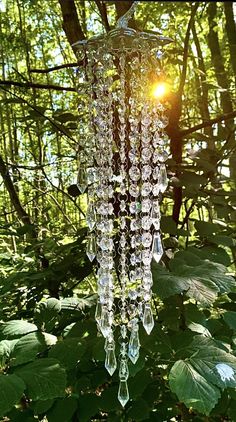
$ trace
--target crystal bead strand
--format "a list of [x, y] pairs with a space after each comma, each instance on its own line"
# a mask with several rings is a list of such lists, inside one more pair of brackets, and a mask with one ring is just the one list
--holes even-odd
[[[130, 165], [129, 174], [130, 184], [129, 188], [130, 198], [130, 245], [132, 251], [130, 255], [130, 279], [131, 287], [129, 290], [129, 298], [130, 302], [129, 307], [130, 320], [129, 323], [130, 335], [128, 349], [128, 355], [133, 365], [138, 361], [140, 345], [139, 338], [139, 321], [137, 317], [139, 312], [137, 299], [140, 291], [140, 286], [142, 277], [141, 256], [141, 231], [140, 208], [140, 180], [141, 176], [140, 169], [140, 133], [139, 129], [140, 117], [140, 111], [138, 105], [138, 94], [140, 87], [140, 70], [139, 55], [137, 51], [130, 58], [129, 91], [130, 95], [129, 100], [129, 139], [130, 143], [129, 156]], [[131, 78], [132, 73], [136, 75], [136, 78]]]
[[[153, 148], [151, 142], [151, 109], [147, 93], [148, 93], [148, 87], [147, 80], [145, 77], [142, 82], [143, 92], [142, 91], [143, 97], [142, 101], [144, 105], [143, 104], [141, 115], [141, 134], [142, 138], [141, 151], [141, 162], [142, 166], [141, 170], [142, 176], [142, 186], [141, 190], [142, 200], [141, 204], [142, 214], [142, 249], [143, 247], [142, 255], [143, 271], [142, 288], [143, 310], [142, 318], [143, 326], [148, 335], [152, 330], [154, 325], [154, 321], [151, 308], [152, 284], [151, 262], [152, 258], [151, 249], [153, 240], [150, 228], [152, 223], [151, 216], [151, 211], [153, 203], [152, 169], [151, 165], [153, 152]], [[143, 71], [143, 75], [148, 74], [150, 64], [147, 55], [149, 53], [144, 51], [141, 56], [141, 64]]]
[[129, 374], [127, 360], [127, 292], [128, 270], [128, 251], [129, 253], [127, 234], [127, 183], [128, 179], [127, 168], [127, 128], [126, 130], [127, 118], [126, 77], [127, 55], [122, 51], [117, 59], [118, 59], [118, 69], [120, 80], [120, 88], [118, 92], [119, 104], [118, 111], [119, 161], [120, 167], [118, 200], [119, 206], [118, 216], [119, 222], [119, 243], [118, 247], [119, 259], [119, 266], [118, 266], [120, 286], [121, 291], [119, 304], [121, 325], [120, 330], [120, 339], [119, 376], [119, 382], [118, 399], [123, 407], [129, 399], [129, 395], [127, 381]]
[[97, 207], [98, 225], [97, 223], [98, 233], [97, 241], [98, 245], [98, 252], [97, 259], [99, 263], [98, 276], [98, 289], [99, 301], [98, 306], [101, 306], [100, 318], [98, 321], [100, 330], [102, 334], [106, 339], [106, 367], [112, 374], [115, 365], [114, 360], [115, 356], [114, 351], [114, 345], [112, 329], [113, 321], [113, 270], [114, 266], [113, 255], [113, 241], [110, 229], [110, 217], [113, 212], [113, 206], [109, 199], [110, 179], [111, 166], [110, 145], [112, 141], [111, 134], [111, 127], [112, 123], [110, 113], [109, 100], [107, 100], [109, 81], [106, 80], [105, 76], [109, 68], [109, 64], [103, 54], [104, 50], [99, 51], [99, 62], [96, 69], [96, 102], [95, 102], [97, 114], [96, 119], [97, 137], [96, 141], [101, 152], [97, 156], [97, 163], [99, 167], [99, 181], [97, 189], [97, 194], [98, 198]]

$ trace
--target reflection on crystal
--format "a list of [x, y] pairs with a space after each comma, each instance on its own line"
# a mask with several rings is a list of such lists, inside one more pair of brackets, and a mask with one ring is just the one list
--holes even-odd
[[142, 186], [141, 191], [142, 196], [146, 197], [147, 196], [151, 193], [152, 189], [152, 184], [149, 182], [144, 182]]
[[141, 204], [142, 212], [149, 212], [152, 206], [152, 201], [149, 199], [143, 199]]
[[151, 307], [149, 303], [146, 303], [144, 307], [143, 320], [143, 326], [146, 331], [148, 335], [150, 334], [154, 326], [154, 320], [152, 311]]
[[154, 234], [153, 238], [152, 255], [154, 260], [158, 263], [160, 261], [163, 254], [163, 249], [160, 235], [158, 232]]
[[119, 384], [118, 397], [119, 402], [121, 403], [122, 407], [124, 407], [129, 400], [129, 393], [127, 383], [127, 381], [123, 381], [121, 380]]
[[93, 261], [96, 255], [96, 249], [97, 251], [96, 244], [96, 240], [94, 235], [89, 236], [87, 243], [86, 252], [86, 253], [88, 257], [91, 262]]
[[151, 245], [152, 241], [152, 237], [151, 233], [147, 232], [144, 232], [142, 235], [142, 243], [144, 247], [149, 247]]
[[129, 171], [129, 173], [131, 180], [136, 181], [138, 181], [140, 178], [140, 171], [138, 167], [134, 166], [132, 166]]

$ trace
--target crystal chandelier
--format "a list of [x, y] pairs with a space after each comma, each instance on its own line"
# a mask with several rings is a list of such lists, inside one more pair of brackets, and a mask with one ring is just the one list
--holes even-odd
[[[159, 201], [168, 184], [165, 162], [168, 157], [166, 136], [162, 133], [168, 122], [163, 105], [153, 95], [152, 88], [156, 77], [161, 71], [161, 47], [173, 40], [153, 32], [141, 32], [128, 27], [128, 21], [134, 12], [136, 1], [127, 13], [117, 21], [116, 28], [107, 34], [76, 43], [78, 50], [78, 56], [83, 65], [78, 68], [78, 91], [83, 99], [81, 112], [89, 114], [79, 144], [80, 158], [78, 177], [78, 187], [81, 193], [87, 193], [88, 202], [86, 219], [89, 231], [87, 242], [87, 255], [91, 262], [96, 258], [97, 266], [97, 283], [98, 299], [95, 316], [99, 330], [105, 338], [105, 367], [111, 376], [116, 371], [118, 361], [120, 383], [118, 393], [119, 402], [124, 406], [129, 399], [127, 382], [129, 375], [128, 359], [134, 364], [138, 361], [140, 347], [139, 334], [140, 322], [149, 335], [154, 325], [152, 309], [152, 285], [151, 260], [159, 262], [163, 253], [160, 231], [160, 214]], [[117, 342], [119, 346], [118, 359], [116, 354]]]

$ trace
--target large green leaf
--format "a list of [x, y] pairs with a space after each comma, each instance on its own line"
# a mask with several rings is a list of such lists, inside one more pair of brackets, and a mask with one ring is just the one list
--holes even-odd
[[65, 398], [61, 398], [56, 400], [55, 404], [53, 406], [47, 413], [47, 421], [50, 422], [68, 422], [72, 420], [72, 417], [75, 412], [77, 408], [78, 402], [75, 398], [71, 397], [67, 397]]
[[209, 384], [207, 380], [199, 374], [189, 362], [186, 361], [178, 360], [171, 369], [169, 376], [169, 381], [171, 389], [178, 396], [179, 400], [183, 402], [187, 407], [191, 407], [196, 410], [204, 414], [208, 415], [214, 407], [220, 397], [220, 391], [216, 386]]
[[0, 336], [3, 338], [7, 338], [9, 339], [19, 337], [23, 335], [27, 334], [31, 332], [37, 331], [37, 326], [24, 320], [11, 320], [7, 322], [0, 325]]
[[223, 346], [212, 339], [201, 336], [196, 336], [189, 347], [190, 356], [184, 360], [177, 361], [171, 369], [169, 376], [170, 386], [173, 392], [175, 392], [180, 400], [184, 402], [188, 407], [192, 407], [198, 411], [208, 415], [217, 402], [220, 396], [220, 392], [219, 388], [223, 390], [224, 388], [229, 387], [236, 388], [236, 357], [225, 350]]
[[15, 345], [15, 343], [19, 340], [2, 340], [0, 343], [0, 367], [2, 367], [5, 365], [6, 361], [10, 356], [10, 354], [13, 349]]
[[198, 255], [197, 249], [193, 248], [188, 248], [190, 249], [176, 253], [175, 257], [169, 262], [170, 271], [155, 263], [153, 263], [153, 275], [154, 283], [153, 290], [162, 300], [173, 295], [185, 292], [187, 296], [196, 300], [205, 306], [211, 305], [217, 297], [218, 293], [226, 293], [235, 291], [236, 285], [234, 278], [227, 274], [227, 268], [220, 263], [211, 261], [201, 257], [201, 251]]
[[10, 374], [12, 375], [0, 375], [0, 416], [4, 416], [20, 399], [22, 397], [25, 387], [23, 380], [14, 374]]
[[69, 338], [59, 342], [51, 349], [49, 353], [49, 357], [54, 358], [55, 358], [59, 361], [68, 369], [73, 368], [81, 358], [85, 352], [86, 350], [86, 344], [84, 341], [80, 340], [77, 338]]
[[34, 360], [37, 354], [47, 349], [48, 345], [47, 340], [49, 336], [49, 344], [52, 340], [51, 337], [54, 337], [54, 342], [58, 339], [54, 336], [50, 336], [43, 333], [38, 332], [34, 332], [26, 335], [21, 338], [17, 341], [11, 354], [11, 365], [14, 366], [28, 362]]
[[29, 396], [32, 400], [43, 400], [52, 399], [57, 397], [64, 396], [66, 384], [66, 376], [65, 369], [61, 367], [59, 363], [56, 359], [48, 358], [39, 359], [24, 366], [16, 370], [15, 372], [19, 377], [23, 379], [27, 387], [27, 392]]
[[229, 327], [235, 331], [236, 331], [236, 312], [230, 311], [223, 313], [223, 318], [226, 323]]

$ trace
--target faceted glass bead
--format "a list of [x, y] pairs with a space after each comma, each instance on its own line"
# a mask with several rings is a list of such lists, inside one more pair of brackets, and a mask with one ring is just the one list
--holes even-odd
[[110, 205], [106, 202], [102, 202], [97, 208], [97, 212], [101, 215], [105, 216], [108, 215], [108, 205]]
[[148, 180], [150, 178], [152, 171], [152, 169], [150, 165], [144, 165], [142, 168], [142, 179], [144, 180]]
[[126, 325], [122, 325], [121, 328], [120, 332], [121, 330], [121, 337], [124, 338], [126, 337], [127, 333], [127, 329]]
[[152, 184], [149, 182], [144, 182], [142, 186], [141, 191], [142, 196], [146, 197], [147, 196], [151, 193], [152, 189]]
[[131, 149], [129, 152], [129, 158], [131, 163], [133, 164], [137, 164], [139, 161], [139, 157], [137, 149]]
[[120, 219], [120, 226], [121, 230], [124, 230], [126, 226], [126, 217], [125, 216], [121, 216]]
[[132, 231], [136, 231], [140, 229], [141, 226], [140, 221], [139, 219], [132, 219], [130, 223], [130, 228]]
[[136, 300], [137, 298], [137, 291], [135, 289], [131, 289], [130, 291], [129, 289], [129, 298], [132, 300]]
[[99, 245], [103, 251], [111, 251], [113, 248], [113, 239], [106, 237], [102, 237], [99, 242]]
[[119, 384], [118, 397], [119, 402], [121, 403], [122, 407], [124, 407], [129, 400], [129, 393], [127, 383], [127, 381], [123, 381], [121, 380]]
[[130, 179], [134, 181], [138, 181], [140, 178], [140, 171], [138, 167], [133, 165], [129, 170], [129, 173]]
[[158, 196], [160, 191], [160, 185], [156, 183], [156, 184], [153, 185], [153, 190], [152, 188], [153, 194], [154, 196]]
[[96, 255], [97, 250], [96, 245], [96, 240], [94, 235], [90, 235], [87, 241], [86, 253], [91, 263], [93, 261]]
[[151, 147], [146, 147], [144, 148], [143, 148], [141, 152], [141, 158], [143, 163], [144, 161], [144, 163], [150, 160], [151, 156], [152, 156], [152, 152], [153, 152]]
[[160, 171], [159, 167], [157, 166], [155, 166], [155, 169], [154, 167], [152, 175], [154, 180], [158, 180], [159, 179]]
[[113, 228], [113, 221], [111, 219], [107, 220], [102, 219], [101, 221], [97, 223], [97, 226], [96, 226], [98, 230], [99, 230], [103, 233], [107, 233], [108, 234], [112, 232]]
[[87, 174], [86, 169], [82, 166], [80, 166], [78, 173], [77, 181], [77, 185], [79, 189], [82, 194], [84, 193], [88, 185]]
[[149, 212], [152, 206], [152, 201], [149, 199], [143, 199], [141, 205], [142, 212]]
[[110, 375], [112, 376], [115, 371], [117, 367], [117, 363], [115, 353], [114, 345], [112, 344], [110, 345], [108, 345], [106, 352], [105, 367]]
[[144, 307], [143, 318], [143, 326], [146, 331], [148, 335], [150, 334], [154, 326], [154, 320], [152, 311], [151, 307], [149, 303], [146, 303]]
[[129, 371], [127, 361], [127, 359], [123, 358], [121, 358], [119, 372], [119, 377], [121, 381], [127, 381], [129, 376]]
[[158, 148], [157, 152], [159, 157], [159, 162], [163, 163], [167, 160], [169, 155], [167, 151], [163, 150], [162, 148]]
[[138, 197], [139, 195], [139, 186], [135, 184], [130, 184], [129, 191], [130, 195], [134, 197]]
[[122, 234], [120, 238], [120, 245], [123, 249], [127, 243], [126, 238], [124, 234]]
[[145, 266], [146, 264], [147, 266], [150, 265], [152, 257], [152, 256], [149, 250], [145, 250], [143, 251], [142, 252], [142, 260]]
[[168, 180], [167, 175], [166, 168], [164, 164], [162, 164], [160, 168], [160, 172], [159, 181], [160, 191], [163, 193], [166, 189], [168, 185]]
[[155, 233], [153, 237], [152, 254], [154, 260], [158, 263], [160, 261], [163, 254], [163, 249], [160, 235], [157, 231], [157, 233]]
[[142, 240], [140, 235], [138, 234], [131, 236], [131, 247], [134, 249], [139, 246], [140, 246]]
[[121, 200], [120, 203], [120, 209], [123, 213], [126, 209], [126, 202], [123, 200]]
[[150, 228], [152, 224], [153, 223], [152, 218], [149, 217], [149, 216], [146, 216], [142, 217], [141, 223], [143, 231], [144, 230], [150, 230]]
[[151, 233], [147, 232], [144, 232], [142, 235], [142, 243], [144, 247], [149, 247], [151, 245], [152, 241], [152, 237]]
[[87, 170], [87, 182], [88, 184], [92, 184], [98, 181], [98, 174], [97, 169], [93, 167], [89, 167]]

